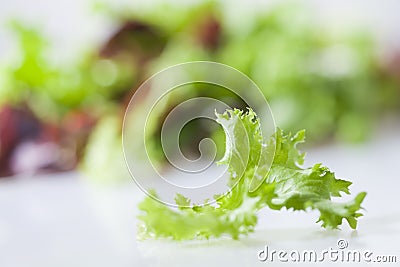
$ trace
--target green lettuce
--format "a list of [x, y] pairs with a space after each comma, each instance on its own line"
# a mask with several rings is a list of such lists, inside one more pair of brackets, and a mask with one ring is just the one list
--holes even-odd
[[[257, 221], [257, 212], [266, 207], [276, 210], [286, 209], [291, 210], [317, 210], [321, 213], [318, 221], [326, 228], [338, 228], [345, 218], [351, 228], [355, 229], [357, 225], [357, 220], [361, 215], [361, 204], [366, 195], [365, 191], [360, 193], [352, 200], [348, 202], [334, 202], [333, 197], [340, 197], [344, 194], [349, 194], [350, 181], [337, 179], [332, 171], [321, 164], [316, 164], [309, 168], [302, 167], [305, 154], [296, 149], [296, 145], [305, 141], [305, 131], [299, 131], [294, 135], [286, 134], [278, 128], [275, 134], [264, 140], [261, 134], [260, 122], [255, 113], [250, 109], [246, 112], [236, 109], [227, 111], [223, 114], [217, 114], [217, 120], [223, 127], [230, 141], [226, 148], [225, 155], [217, 164], [228, 164], [228, 170], [230, 174], [231, 191], [223, 195], [215, 196], [215, 203], [210, 202], [203, 205], [195, 205], [186, 197], [178, 194], [175, 199], [178, 208], [172, 208], [147, 196], [139, 205], [140, 210], [138, 235], [140, 239], [153, 238], [171, 238], [177, 240], [182, 240], [217, 237], [228, 235], [235, 239], [254, 231]], [[243, 154], [248, 155], [247, 163], [243, 164]], [[267, 160], [273, 156], [272, 162]], [[248, 142], [244, 141], [246, 137]]]

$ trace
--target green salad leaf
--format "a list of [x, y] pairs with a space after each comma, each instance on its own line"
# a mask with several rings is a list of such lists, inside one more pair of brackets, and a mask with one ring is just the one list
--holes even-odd
[[[140, 213], [139, 238], [171, 238], [177, 240], [217, 237], [228, 235], [235, 239], [254, 231], [257, 221], [256, 212], [266, 207], [276, 210], [286, 209], [291, 210], [317, 210], [321, 213], [318, 221], [326, 228], [338, 228], [345, 218], [351, 228], [355, 229], [357, 225], [357, 218], [363, 215], [360, 211], [362, 202], [366, 195], [365, 191], [360, 193], [352, 200], [348, 202], [335, 202], [332, 198], [348, 194], [351, 182], [336, 178], [333, 172], [321, 164], [316, 164], [309, 168], [302, 167], [305, 154], [297, 149], [296, 145], [305, 141], [305, 131], [299, 131], [294, 135], [286, 134], [278, 128], [275, 134], [264, 140], [261, 134], [260, 123], [255, 113], [250, 109], [246, 112], [236, 109], [229, 110], [222, 114], [217, 114], [217, 120], [223, 127], [226, 133], [234, 133], [227, 146], [224, 157], [218, 163], [228, 165], [232, 187], [231, 191], [221, 196], [215, 196], [215, 204], [207, 203], [203, 205], [190, 205], [191, 201], [183, 195], [177, 195], [175, 200], [179, 208], [172, 208], [149, 197], [139, 204]], [[256, 187], [252, 186], [253, 177], [258, 177], [260, 184]], [[247, 164], [244, 165], [241, 155], [248, 155]], [[266, 159], [273, 153], [273, 160], [271, 165]], [[249, 143], [244, 142], [246, 136]]]

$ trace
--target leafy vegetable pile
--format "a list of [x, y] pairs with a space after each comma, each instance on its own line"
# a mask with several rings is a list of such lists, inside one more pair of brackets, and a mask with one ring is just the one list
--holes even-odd
[[[282, 128], [295, 132], [301, 129], [307, 129], [309, 141], [313, 143], [324, 141], [329, 138], [353, 142], [365, 140], [368, 136], [371, 127], [381, 115], [399, 107], [398, 100], [400, 91], [390, 75], [383, 70], [383, 59], [378, 56], [379, 48], [370, 32], [350, 27], [340, 32], [333, 31], [314, 21], [311, 13], [303, 5], [278, 4], [268, 9], [255, 12], [250, 19], [239, 19], [231, 14], [230, 9], [211, 1], [191, 8], [179, 6], [159, 9], [151, 9], [138, 12], [127, 9], [117, 12], [116, 16], [145, 21], [166, 34], [168, 41], [160, 56], [153, 61], [154, 73], [166, 67], [188, 61], [205, 60], [220, 62], [238, 69], [254, 80], [268, 100], [278, 123]], [[238, 101], [233, 107], [244, 109]], [[199, 89], [196, 93], [200, 95], [204, 92]], [[171, 106], [177, 104], [171, 99]], [[201, 33], [208, 32], [207, 38]]]
[[[70, 170], [81, 163], [94, 179], [99, 179], [89, 171], [99, 167], [90, 159], [84, 159], [86, 155], [101, 154], [105, 148], [100, 142], [102, 133], [91, 136], [93, 128], [97, 127], [114, 145], [118, 143], [123, 113], [130, 98], [140, 83], [161, 69], [184, 62], [198, 60], [209, 60], [223, 63], [239, 69], [257, 83], [268, 100], [279, 125], [283, 128], [295, 132], [302, 128], [308, 130], [310, 143], [320, 142], [332, 137], [349, 141], [361, 141], [371, 132], [370, 127], [384, 115], [390, 112], [399, 110], [398, 65], [386, 66], [370, 33], [351, 28], [337, 34], [312, 21], [313, 16], [301, 6], [278, 4], [266, 10], [261, 9], [250, 16], [230, 14], [234, 11], [215, 1], [208, 1], [195, 5], [162, 5], [155, 8], [132, 9], [128, 6], [121, 9], [106, 6], [102, 8], [119, 25], [104, 43], [96, 45], [89, 51], [77, 56], [74, 62], [62, 65], [50, 54], [51, 44], [40, 30], [22, 23], [12, 23], [12, 30], [16, 37], [18, 58], [8, 64], [0, 63], [0, 117], [5, 129], [16, 128], [14, 136], [0, 133], [0, 160], [0, 177], [17, 173], [11, 162], [19, 161], [16, 152], [27, 141], [38, 143], [52, 143], [59, 147], [59, 151], [48, 157], [53, 158], [62, 155], [53, 170]], [[170, 96], [160, 116], [162, 120], [171, 108], [188, 98], [206, 96], [219, 99], [236, 108], [245, 108], [240, 99], [220, 90], [206, 90], [198, 84], [180, 95]], [[190, 151], [192, 147], [192, 136], [206, 136], [217, 134], [194, 122], [182, 137], [184, 149]], [[39, 124], [39, 135], [28, 138], [16, 125], [24, 124], [20, 110], [31, 117], [31, 124]], [[151, 154], [163, 161], [160, 151], [159, 136], [160, 126], [149, 132], [148, 141], [154, 143]], [[114, 135], [110, 135], [102, 125], [108, 123], [109, 116], [121, 118], [118, 122], [112, 124]], [[152, 124], [161, 126], [163, 121], [154, 121]], [[110, 156], [116, 148], [110, 148]], [[65, 157], [71, 158], [66, 165]]]
[[[192, 205], [190, 200], [181, 195], [177, 195], [175, 200], [179, 208], [175, 210], [149, 197], [138, 205], [143, 214], [140, 215], [139, 238], [162, 237], [170, 237], [177, 240], [217, 237], [227, 234], [236, 239], [253, 231], [257, 222], [256, 212], [266, 207], [276, 210], [284, 208], [295, 210], [306, 210], [317, 209], [320, 213], [319, 221], [326, 228], [337, 228], [345, 218], [351, 228], [355, 229], [357, 225], [357, 218], [363, 215], [359, 212], [361, 204], [366, 195], [365, 191], [360, 193], [351, 201], [344, 203], [333, 202], [332, 197], [341, 197], [342, 193], [349, 194], [349, 187], [352, 183], [345, 180], [337, 179], [332, 171], [319, 163], [309, 168], [302, 167], [305, 155], [296, 148], [297, 144], [304, 142], [305, 134], [304, 130], [298, 132], [294, 135], [284, 134], [282, 130], [278, 129], [275, 134], [264, 142], [260, 130], [260, 123], [252, 109], [246, 112], [236, 109], [217, 115], [217, 121], [223, 126], [225, 131], [234, 132], [224, 157], [218, 164], [227, 164], [230, 175], [230, 182], [233, 186], [231, 191], [221, 196], [215, 196], [216, 204]], [[249, 138], [249, 158], [248, 163], [244, 168], [241, 156], [244, 151], [242, 137], [247, 134]], [[262, 177], [260, 186], [250, 190], [252, 177]], [[272, 167], [268, 168], [265, 159], [275, 150]], [[243, 173], [242, 177], [235, 177], [237, 173]]]

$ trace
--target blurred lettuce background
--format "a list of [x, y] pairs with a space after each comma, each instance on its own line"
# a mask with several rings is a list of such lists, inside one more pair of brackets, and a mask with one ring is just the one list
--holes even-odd
[[[243, 72], [255, 81], [268, 100], [279, 127], [293, 132], [305, 128], [310, 143], [316, 145], [332, 141], [359, 142], [366, 140], [379, 121], [389, 114], [399, 114], [400, 103], [398, 47], [366, 26], [348, 25], [334, 29], [321, 22], [308, 3], [287, 1], [270, 3], [260, 8], [238, 10], [227, 2], [208, 1], [188, 4], [176, 3], [141, 4], [95, 2], [90, 4], [94, 17], [104, 19], [101, 37], [86, 43], [62, 60], [64, 51], [57, 48], [57, 40], [52, 40], [41, 27], [41, 22], [33, 23], [23, 17], [11, 17], [6, 20], [6, 30], [12, 37], [13, 50], [0, 62], [0, 176], [9, 176], [23, 173], [62, 172], [78, 168], [85, 171], [88, 176], [100, 181], [117, 181], [125, 175], [120, 144], [123, 113], [136, 88], [154, 73], [168, 66], [194, 60], [210, 60], [230, 65]], [[162, 120], [173, 107], [183, 100], [196, 96], [209, 96], [220, 99], [229, 99], [230, 106], [242, 108], [246, 105], [234, 96], [210, 90], [206, 93], [201, 86], [194, 86], [188, 92], [170, 98], [165, 108], [156, 119], [148, 137], [153, 156], [162, 164], [163, 158], [159, 137]], [[222, 138], [219, 132], [194, 123], [183, 134], [183, 150], [197, 150], [197, 143], [192, 136]]]

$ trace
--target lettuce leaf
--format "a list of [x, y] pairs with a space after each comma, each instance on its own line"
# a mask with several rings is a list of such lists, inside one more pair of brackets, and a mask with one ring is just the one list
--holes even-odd
[[[233, 186], [231, 191], [224, 195], [215, 197], [216, 203], [207, 203], [203, 205], [193, 205], [190, 200], [181, 195], [177, 195], [175, 200], [179, 208], [174, 209], [149, 197], [138, 205], [142, 213], [138, 216], [140, 221], [138, 234], [140, 238], [171, 238], [177, 240], [217, 237], [228, 235], [235, 239], [254, 231], [257, 221], [256, 212], [266, 207], [276, 210], [285, 208], [291, 210], [317, 210], [321, 213], [318, 222], [322, 222], [322, 227], [329, 228], [339, 228], [344, 218], [352, 229], [356, 228], [358, 217], [362, 216], [359, 210], [366, 193], [360, 193], [352, 200], [348, 202], [334, 202], [332, 197], [340, 197], [344, 194], [349, 194], [349, 187], [352, 183], [335, 177], [334, 173], [320, 163], [308, 168], [302, 167], [305, 154], [296, 149], [296, 145], [305, 141], [305, 131], [300, 131], [294, 135], [286, 134], [278, 128], [275, 133], [265, 141], [261, 135], [260, 122], [255, 113], [250, 109], [246, 112], [236, 109], [227, 111], [223, 114], [217, 114], [217, 121], [222, 125], [229, 140], [224, 156], [218, 164], [229, 164], [230, 182]], [[245, 165], [242, 155], [249, 155]], [[268, 164], [268, 157], [273, 156], [272, 164]], [[254, 186], [253, 178], [257, 178], [257, 186]]]

